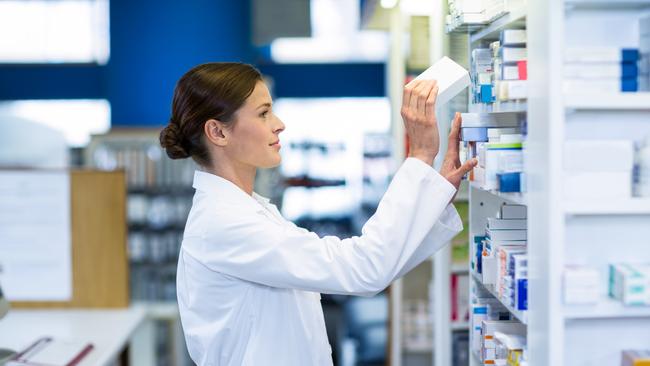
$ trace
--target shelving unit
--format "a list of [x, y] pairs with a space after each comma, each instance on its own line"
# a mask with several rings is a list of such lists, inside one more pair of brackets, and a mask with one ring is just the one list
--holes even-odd
[[[624, 48], [638, 47], [638, 18], [650, 14], [650, 1], [565, 0], [561, 1], [533, 1], [481, 27], [470, 27], [462, 32], [469, 33], [468, 50], [497, 39], [501, 30], [526, 28], [528, 35], [528, 83], [529, 97], [526, 105], [486, 110], [470, 110], [498, 120], [507, 117], [493, 112], [510, 110], [526, 115], [527, 134], [524, 170], [528, 181], [527, 194], [512, 194], [483, 190], [471, 184], [469, 192], [470, 212], [470, 240], [484, 231], [486, 218], [493, 215], [503, 203], [527, 205], [528, 210], [529, 310], [522, 312], [506, 306], [514, 317], [527, 325], [529, 365], [564, 365], [619, 364], [622, 349], [650, 349], [650, 306], [626, 306], [606, 295], [608, 263], [621, 262], [650, 262], [650, 255], [645, 245], [650, 234], [650, 198], [634, 198], [615, 200], [572, 200], [564, 196], [563, 184], [564, 141], [576, 139], [618, 139], [639, 140], [650, 133], [650, 93], [595, 93], [587, 91], [571, 94], [565, 93], [563, 86], [564, 48], [575, 46], [606, 46]], [[563, 297], [563, 270], [568, 264], [585, 264], [597, 269], [601, 275], [602, 298], [594, 305], [565, 305]], [[436, 335], [451, 331], [454, 325], [444, 323], [444, 314], [435, 314]], [[473, 286], [481, 287], [498, 299], [491, 286], [484, 286], [471, 271]], [[451, 357], [436, 357], [436, 366], [451, 365]], [[470, 365], [480, 365], [479, 356], [471, 352]], [[441, 297], [447, 294], [444, 289], [435, 287], [435, 296]], [[599, 333], [598, 339], [586, 338]], [[437, 346], [445, 346], [444, 342], [436, 342]]]
[[189, 211], [194, 190], [192, 186], [193, 173], [196, 167], [192, 160], [173, 161], [164, 156], [158, 141], [159, 129], [138, 129], [114, 130], [107, 134], [93, 136], [86, 150], [86, 165], [101, 169], [125, 169], [127, 183], [128, 253], [130, 276], [130, 300], [146, 309], [148, 318], [155, 320], [156, 354], [156, 364], [182, 366], [190, 363], [182, 333], [176, 297], [176, 266], [186, 219]]
[[[564, 142], [576, 139], [624, 139], [637, 141], [650, 134], [650, 92], [626, 93], [596, 93], [586, 90], [579, 93], [566, 93], [564, 87], [564, 51], [566, 47], [599, 46], [625, 48], [638, 47], [638, 18], [650, 14], [650, 0], [611, 1], [601, 0], [528, 1], [526, 6], [514, 9], [486, 24], [463, 24], [459, 22], [448, 28], [444, 26], [445, 0], [437, 2], [431, 15], [431, 59], [435, 60], [445, 55], [458, 59], [450, 50], [450, 37], [466, 36], [465, 51], [498, 39], [500, 30], [527, 28], [529, 99], [524, 103], [503, 104], [496, 108], [467, 108], [470, 112], [483, 114], [484, 118], [502, 121], [515, 115], [526, 118], [525, 171], [528, 184], [524, 195], [483, 190], [472, 184], [468, 190], [470, 209], [470, 238], [484, 232], [487, 217], [493, 217], [502, 204], [520, 204], [528, 207], [528, 267], [529, 271], [528, 310], [523, 312], [510, 308], [513, 316], [527, 324], [528, 365], [554, 365], [619, 364], [622, 349], [650, 349], [650, 307], [626, 306], [606, 295], [608, 264], [620, 262], [650, 262], [646, 239], [650, 236], [650, 198], [635, 198], [612, 200], [578, 200], [565, 197], [563, 184], [564, 172]], [[469, 272], [469, 266], [451, 265], [449, 248], [444, 248], [433, 259], [434, 366], [452, 365], [452, 335], [467, 325], [449, 321], [449, 275]], [[565, 305], [563, 297], [563, 274], [565, 265], [583, 264], [597, 269], [601, 275], [602, 297], [596, 305]], [[448, 112], [439, 110], [440, 130], [445, 132]], [[470, 365], [480, 365], [477, 354], [469, 354]], [[472, 286], [482, 286], [479, 281], [471, 279]], [[612, 334], [593, 339], [594, 334]]]

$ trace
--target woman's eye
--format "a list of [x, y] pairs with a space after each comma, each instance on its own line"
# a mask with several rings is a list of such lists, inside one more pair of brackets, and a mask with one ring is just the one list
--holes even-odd
[[261, 117], [265, 117], [263, 118], [267, 117], [269, 111], [265, 111], [261, 113], [260, 116]]

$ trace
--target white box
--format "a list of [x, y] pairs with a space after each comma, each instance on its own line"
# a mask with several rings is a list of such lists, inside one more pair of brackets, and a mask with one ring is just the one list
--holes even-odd
[[609, 93], [617, 93], [621, 92], [621, 79], [617, 78], [604, 78], [602, 79], [565, 79], [562, 86], [564, 94]]
[[495, 285], [497, 277], [497, 258], [493, 256], [482, 256], [482, 276], [483, 284], [488, 285]]
[[570, 265], [565, 268], [563, 276], [564, 302], [567, 304], [591, 304], [599, 302], [600, 292], [600, 275], [597, 269], [584, 266], [576, 266]]
[[527, 213], [526, 206], [522, 205], [510, 205], [509, 204], [501, 206], [500, 217], [502, 219], [527, 219]]
[[438, 93], [436, 103], [437, 107], [443, 105], [471, 84], [469, 72], [449, 58], [445, 56], [414, 79], [415, 80], [430, 80], [435, 79], [438, 83]]
[[639, 32], [642, 36], [646, 35], [650, 35], [650, 16], [646, 16], [642, 18], [641, 18], [639, 22]]
[[642, 53], [646, 53], [650, 52], [650, 34], [645, 34], [647, 35], [642, 35], [640, 36], [639, 45], [639, 52]]
[[621, 263], [623, 264], [614, 264], [610, 265], [610, 295], [628, 305], [650, 305], [650, 266], [643, 264]]
[[564, 66], [564, 74], [567, 79], [580, 79], [585, 78], [590, 79], [615, 78], [620, 79], [622, 76], [622, 65], [618, 62], [600, 63], [566, 63]]
[[498, 99], [501, 101], [527, 99], [527, 80], [503, 80], [498, 83]]
[[569, 173], [578, 172], [628, 172], [633, 169], [634, 159], [634, 143], [630, 140], [570, 140], [565, 142], [563, 154], [564, 158], [564, 170]]
[[501, 46], [500, 49], [501, 59], [503, 63], [512, 63], [527, 60], [527, 47], [521, 47]]
[[610, 172], [587, 172], [571, 171], [565, 172], [563, 185], [564, 191], [564, 197], [568, 199], [594, 199], [598, 200], [605, 199], [624, 199], [631, 198], [632, 194], [632, 171]]
[[564, 58], [566, 62], [622, 62], [622, 49], [618, 47], [570, 47], [565, 49], [565, 57]]
[[519, 67], [517, 66], [507, 65], [503, 65], [502, 68], [502, 72], [501, 76], [502, 80], [518, 80], [520, 79], [519, 74]]
[[519, 45], [526, 44], [527, 40], [527, 34], [525, 29], [507, 29], [502, 31], [500, 37], [500, 41], [502, 46], [515, 45]]
[[495, 230], [527, 230], [527, 219], [501, 219], [488, 217], [488, 228]]

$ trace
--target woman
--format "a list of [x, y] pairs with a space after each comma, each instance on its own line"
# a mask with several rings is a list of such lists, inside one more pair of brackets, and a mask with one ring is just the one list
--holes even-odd
[[159, 141], [171, 159], [192, 157], [203, 169], [195, 173], [193, 186], [196, 190], [179, 257], [177, 280], [179, 309], [190, 356], [198, 365], [332, 365], [332, 360], [320, 303], [320, 293], [372, 296], [430, 256], [463, 228], [459, 217], [450, 203], [464, 174], [476, 164], [473, 160], [461, 166], [458, 155], [459, 116], [455, 119], [449, 139], [449, 149], [440, 175], [431, 166], [440, 146], [434, 110], [437, 88], [434, 81], [415, 82], [404, 88], [402, 115], [411, 146], [409, 156], [396, 173], [374, 216], [364, 225], [361, 237], [342, 239], [330, 236], [322, 238], [285, 220], [269, 200], [252, 192], [256, 170], [278, 166], [281, 161], [279, 136], [286, 126], [273, 114], [272, 100], [259, 72], [250, 65], [235, 63], [210, 63], [197, 66], [181, 77], [175, 90], [170, 121], [161, 133]]

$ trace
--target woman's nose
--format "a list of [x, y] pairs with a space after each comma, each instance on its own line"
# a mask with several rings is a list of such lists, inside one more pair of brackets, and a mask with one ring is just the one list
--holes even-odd
[[276, 124], [274, 130], [274, 132], [278, 134], [284, 131], [285, 128], [285, 124], [282, 122], [280, 118], [276, 117]]

